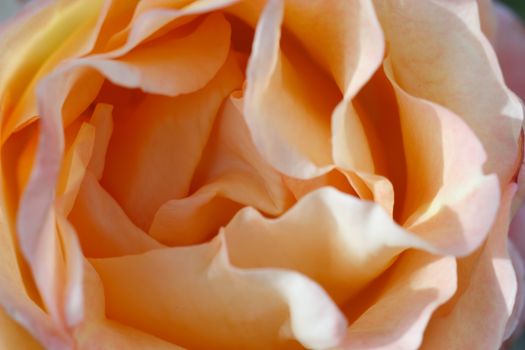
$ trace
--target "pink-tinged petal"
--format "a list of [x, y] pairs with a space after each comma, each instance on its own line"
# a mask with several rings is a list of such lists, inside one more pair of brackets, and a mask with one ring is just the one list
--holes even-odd
[[[377, 300], [349, 326], [346, 339], [338, 349], [385, 349], [418, 349], [422, 341], [424, 331], [434, 310], [447, 301], [454, 293], [456, 289], [456, 263], [453, 257], [444, 257], [434, 256], [421, 251], [409, 250], [401, 255], [388, 273], [380, 290], [364, 291], [376, 295]], [[346, 307], [361, 307], [350, 301]]]
[[303, 275], [291, 271], [278, 269], [245, 269], [237, 268], [229, 262], [227, 248], [221, 235], [209, 243], [192, 247], [161, 249], [138, 255], [115, 258], [91, 260], [103, 283], [106, 302], [106, 314], [111, 318], [185, 347], [222, 349], [243, 348], [257, 349], [298, 347], [295, 340], [310, 348], [324, 348], [336, 345], [344, 333], [347, 322], [321, 287]]
[[[15, 335], [22, 333], [21, 326], [30, 336], [25, 335], [27, 344], [30, 345], [32, 337], [45, 347], [60, 350], [69, 349], [72, 345], [72, 340], [68, 333], [57, 325], [51, 318], [31, 297], [27, 292], [32, 292], [30, 277], [22, 273], [24, 268], [21, 264], [21, 257], [17, 256], [17, 250], [12, 232], [14, 232], [5, 215], [6, 213], [2, 198], [0, 208], [0, 321], [0, 344], [6, 349], [15, 349], [22, 348], [21, 344], [8, 346], [4, 342], [17, 341]], [[2, 332], [10, 332], [5, 334]]]
[[216, 234], [220, 226], [225, 225], [242, 206], [251, 206], [269, 215], [279, 215], [290, 206], [293, 200], [280, 175], [261, 158], [254, 146], [242, 115], [242, 100], [228, 98], [215, 122], [215, 126], [192, 180], [192, 188], [197, 189], [191, 196], [171, 200], [163, 204], [156, 213], [148, 233], [162, 242], [172, 245], [199, 243]]
[[[281, 27], [284, 14], [284, 5], [282, 1], [270, 0], [266, 5], [257, 25], [252, 50], [247, 69], [247, 82], [244, 103], [244, 116], [258, 150], [269, 163], [285, 174], [292, 177], [307, 178], [318, 176], [330, 169], [331, 157], [330, 132], [330, 114], [342, 95], [337, 87], [329, 77], [310, 61], [290, 36], [281, 38]], [[286, 41], [281, 52], [280, 43]]]
[[488, 38], [490, 42], [494, 45], [496, 39], [497, 25], [497, 17], [495, 11], [495, 6], [498, 3], [491, 0], [477, 0], [478, 8], [480, 23], [480, 27], [484, 35]]
[[5, 349], [16, 349], [39, 350], [45, 349], [29, 334], [27, 330], [17, 323], [8, 315], [0, 307], [0, 348]]
[[512, 338], [513, 335], [520, 335], [525, 325], [525, 315], [524, 311], [525, 305], [525, 266], [523, 258], [511, 240], [507, 241], [508, 247], [508, 252], [516, 273], [517, 287], [516, 297], [513, 310], [507, 322], [504, 335], [505, 340]]
[[146, 43], [121, 56], [110, 54], [93, 55], [77, 61], [77, 64], [89, 66], [101, 72], [104, 76], [115, 84], [129, 88], [135, 88], [139, 87], [145, 92], [170, 96], [174, 96], [195, 91], [205, 86], [219, 70], [227, 58], [230, 45], [230, 27], [228, 21], [220, 14], [212, 14], [207, 17], [195, 30], [186, 36], [182, 36], [176, 31]]
[[507, 239], [511, 202], [516, 190], [516, 184], [511, 184], [504, 193], [497, 218], [486, 242], [480, 249], [470, 256], [458, 260], [458, 290], [452, 299], [435, 313], [426, 331], [423, 348], [428, 349], [497, 349], [502, 343], [506, 335], [505, 330], [510, 316], [513, 311], [516, 298], [517, 288], [516, 274], [508, 254]]
[[151, 335], [106, 318], [105, 311], [104, 291], [99, 277], [89, 262], [85, 261], [84, 266], [84, 279], [83, 283], [84, 289], [86, 314], [84, 320], [79, 326], [75, 328], [74, 333], [76, 344], [80, 350], [103, 350], [122, 349], [139, 350], [143, 349], [162, 350], [182, 350], [183, 348], [167, 342]]
[[515, 174], [518, 155], [518, 145], [523, 117], [522, 106], [514, 94], [505, 86], [495, 53], [480, 28], [478, 8], [476, 1], [459, 1], [379, 0], [375, 2], [388, 44], [393, 74], [392, 78], [409, 94], [435, 102], [451, 110], [461, 117], [474, 131], [486, 150], [487, 156], [484, 172], [497, 174], [503, 189]]
[[525, 101], [525, 64], [523, 59], [525, 56], [525, 26], [515, 14], [509, 9], [502, 5], [496, 6], [497, 23], [497, 27], [495, 43], [495, 47], [506, 82], [510, 89], [514, 91], [521, 99]]
[[231, 262], [237, 266], [247, 268], [269, 267], [291, 269], [303, 273], [322, 285], [338, 304], [346, 301], [386, 269], [400, 252], [411, 247], [418, 247], [429, 250], [434, 249], [417, 237], [397, 226], [380, 205], [372, 202], [364, 201], [331, 188], [326, 187], [304, 196], [299, 202], [280, 217], [273, 219], [266, 218], [251, 208], [242, 209], [225, 228], [225, 238], [228, 243]]
[[[172, 97], [140, 94], [132, 103], [124, 106], [116, 105], [114, 112], [114, 128], [107, 153], [105, 170], [101, 182], [108, 191], [119, 203], [136, 225], [147, 231], [158, 208], [167, 201], [187, 196], [191, 189], [192, 179], [205, 148], [215, 120], [224, 99], [234, 90], [240, 88], [242, 81], [242, 73], [234, 59], [230, 57], [214, 79], [204, 88], [193, 93]], [[145, 115], [155, 116], [151, 118], [144, 118]]]
[[393, 86], [397, 99], [404, 145], [406, 154], [407, 182], [402, 219], [403, 226], [430, 241], [435, 245], [454, 255], [465, 255], [477, 248], [485, 238], [496, 216], [500, 199], [498, 179], [493, 175], [484, 175], [483, 168], [486, 161], [486, 153], [476, 136], [462, 119], [450, 111], [434, 103], [410, 95], [397, 84], [393, 77], [390, 58], [385, 61], [385, 71]]

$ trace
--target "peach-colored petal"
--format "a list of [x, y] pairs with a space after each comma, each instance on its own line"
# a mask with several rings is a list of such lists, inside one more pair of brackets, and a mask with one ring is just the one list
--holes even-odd
[[16, 349], [39, 350], [45, 349], [19, 324], [18, 324], [11, 318], [0, 308], [0, 348], [5, 349]]
[[230, 26], [221, 14], [212, 14], [205, 19], [194, 32], [182, 37], [176, 33], [153, 40], [117, 58], [113, 55], [108, 54], [94, 55], [77, 60], [77, 64], [89, 66], [99, 70], [104, 76], [115, 84], [129, 88], [135, 88], [139, 87], [145, 92], [170, 96], [174, 96], [195, 91], [206, 85], [217, 72], [227, 58], [230, 42]]
[[185, 24], [196, 18], [196, 16], [224, 8], [239, 1], [240, 0], [195, 0], [181, 6], [167, 6], [161, 3], [159, 7], [155, 6], [155, 2], [145, 2], [136, 8], [132, 19], [125, 28], [111, 37], [106, 46], [114, 49], [107, 53], [114, 57], [125, 54], [147, 39], [151, 38], [157, 33], [161, 34]]
[[84, 350], [100, 350], [123, 349], [138, 350], [142, 349], [163, 350], [182, 350], [182, 348], [170, 343], [164, 341], [151, 335], [138, 330], [113, 321], [106, 318], [105, 311], [104, 291], [99, 277], [89, 262], [85, 261], [83, 274], [84, 278], [83, 284], [84, 288], [86, 314], [84, 320], [74, 331], [75, 340], [79, 349]]
[[400, 252], [409, 247], [419, 247], [429, 250], [433, 248], [395, 224], [381, 206], [340, 192], [326, 186], [305, 196], [293, 207], [276, 219], [265, 218], [251, 208], [246, 208], [240, 211], [225, 228], [225, 238], [228, 243], [232, 263], [240, 267], [271, 267], [292, 269], [300, 272], [319, 282], [338, 303], [352, 296], [386, 269]]
[[[230, 57], [218, 74], [206, 87], [196, 92], [171, 98], [157, 95], [148, 95], [142, 96], [130, 105], [115, 108], [115, 125], [108, 149], [104, 174], [101, 183], [117, 200], [136, 225], [147, 231], [158, 208], [168, 200], [185, 197], [189, 192], [193, 175], [196, 170], [212, 129], [214, 121], [224, 99], [235, 89], [239, 88], [241, 84], [242, 74], [234, 60]], [[152, 118], [144, 118], [145, 115], [152, 115]]]
[[525, 26], [515, 14], [509, 9], [502, 5], [498, 5], [496, 8], [497, 21], [498, 20], [495, 43], [495, 47], [507, 85], [525, 102], [525, 72], [523, 60], [525, 56]]
[[418, 233], [438, 246], [442, 247], [454, 255], [468, 254], [479, 246], [489, 231], [497, 212], [500, 194], [498, 181], [494, 175], [487, 176], [482, 172], [486, 159], [486, 153], [477, 138], [463, 120], [453, 113], [438, 105], [410, 95], [402, 89], [394, 80], [390, 65], [391, 61], [388, 57], [385, 63], [385, 71], [393, 85], [398, 103], [404, 144], [406, 155], [407, 177], [407, 189], [404, 200], [403, 225], [412, 231]]
[[[72, 340], [65, 330], [56, 325], [46, 312], [32, 300], [28, 294], [31, 286], [27, 286], [22, 275], [22, 269], [20, 258], [17, 254], [14, 238], [11, 233], [13, 231], [5, 215], [5, 209], [2, 195], [0, 211], [0, 317], [2, 324], [0, 332], [0, 344], [4, 341], [15, 341], [17, 340], [9, 337], [20, 333], [19, 326], [14, 326], [13, 321], [19, 324], [45, 347], [62, 350], [69, 349], [72, 343]], [[11, 330], [18, 332], [14, 334], [3, 334], [4, 330]], [[21, 348], [12, 346], [5, 349]], [[30, 343], [30, 338], [25, 340]]]
[[426, 332], [423, 347], [430, 349], [497, 349], [504, 339], [506, 326], [514, 307], [517, 289], [516, 275], [509, 257], [507, 247], [507, 235], [511, 202], [516, 190], [516, 184], [511, 184], [504, 193], [496, 221], [487, 241], [477, 252], [468, 257], [458, 260], [458, 290], [451, 301], [438, 310], [431, 320]]
[[[444, 257], [434, 256], [424, 252], [411, 250], [404, 253], [395, 264], [386, 279], [385, 284], [380, 291], [370, 291], [378, 294], [377, 299], [370, 307], [349, 326], [346, 339], [342, 344], [341, 349], [418, 349], [422, 341], [424, 331], [434, 310], [448, 300], [454, 293], [456, 289], [456, 263], [453, 257]], [[349, 302], [348, 307], [360, 307]]]
[[48, 1], [34, 2], [23, 10], [12, 23], [4, 28], [0, 37], [0, 64], [3, 68], [0, 77], [0, 91], [2, 91], [2, 105], [0, 109], [2, 124], [2, 143], [14, 131], [27, 124], [37, 117], [36, 88], [41, 79], [55, 68], [65, 59], [78, 56], [88, 51], [93, 44], [101, 25], [105, 18], [106, 9], [102, 0], [88, 1]]
[[523, 110], [517, 98], [504, 85], [501, 72], [494, 52], [487, 39], [481, 32], [477, 5], [476, 1], [459, 1], [379, 0], [375, 2], [388, 44], [394, 80], [409, 94], [435, 102], [453, 111], [467, 122], [481, 141], [487, 153], [487, 161], [484, 167], [485, 172], [498, 174], [503, 189], [515, 174], [518, 154], [518, 144], [523, 116]]
[[220, 114], [215, 122], [216, 125], [192, 181], [192, 188], [199, 189], [189, 197], [171, 200], [163, 204], [157, 212], [149, 229], [149, 234], [167, 244], [175, 245], [201, 242], [206, 238], [216, 234], [220, 225], [226, 224], [241, 206], [252, 206], [270, 215], [279, 215], [292, 203], [292, 196], [287, 190], [279, 174], [265, 162], [257, 152], [253, 144], [241, 113], [242, 109], [241, 101], [229, 98], [225, 103]]
[[280, 50], [281, 34], [281, 25], [284, 14], [284, 5], [282, 1], [270, 0], [267, 4], [257, 25], [252, 50], [247, 69], [247, 84], [244, 102], [244, 115], [256, 146], [265, 159], [280, 171], [292, 177], [304, 178], [315, 177], [329, 170], [331, 161], [330, 128], [330, 115], [341, 95], [334, 83], [317, 67], [307, 60], [305, 56], [293, 42], [287, 43], [285, 52]]
[[118, 256], [130, 254], [135, 254], [162, 247], [159, 243], [133, 224], [119, 205], [101, 186], [93, 175], [89, 173], [84, 177], [75, 205], [69, 217], [77, 232], [84, 254], [88, 257], [97, 257]]
[[91, 260], [102, 280], [107, 303], [106, 313], [109, 317], [185, 347], [222, 349], [241, 348], [259, 349], [295, 347], [294, 342], [286, 336], [292, 336], [308, 348], [322, 348], [336, 345], [344, 332], [346, 321], [337, 308], [320, 287], [312, 281], [295, 272], [277, 269], [240, 269], [230, 264], [225, 244], [220, 236], [211, 242], [200, 246], [156, 250], [144, 254], [124, 257]]

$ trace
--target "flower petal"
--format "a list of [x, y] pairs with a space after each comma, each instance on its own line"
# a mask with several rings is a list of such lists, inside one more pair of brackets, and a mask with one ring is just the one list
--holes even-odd
[[507, 235], [511, 202], [516, 190], [516, 184], [509, 186], [503, 196], [497, 219], [487, 241], [476, 253], [468, 257], [458, 260], [458, 291], [452, 299], [435, 313], [426, 331], [423, 347], [430, 349], [496, 349], [501, 345], [504, 339], [507, 322], [513, 310], [517, 289], [516, 275], [509, 257], [507, 247]]
[[518, 144], [523, 116], [522, 106], [519, 101], [504, 84], [494, 51], [480, 29], [478, 8], [475, 1], [459, 1], [379, 0], [375, 2], [388, 44], [392, 67], [393, 79], [409, 94], [440, 104], [459, 115], [473, 130], [482, 143], [487, 153], [487, 163], [484, 167], [484, 172], [497, 174], [503, 189], [515, 174], [518, 155]]
[[107, 303], [106, 313], [112, 318], [185, 347], [222, 349], [241, 348], [262, 349], [292, 346], [295, 342], [284, 339], [286, 325], [289, 320], [292, 335], [306, 347], [320, 348], [336, 345], [347, 323], [336, 307], [320, 287], [312, 281], [297, 273], [278, 269], [240, 269], [230, 264], [225, 244], [220, 236], [210, 243], [192, 247], [161, 249], [138, 255], [105, 259], [95, 259], [91, 261], [102, 279]]

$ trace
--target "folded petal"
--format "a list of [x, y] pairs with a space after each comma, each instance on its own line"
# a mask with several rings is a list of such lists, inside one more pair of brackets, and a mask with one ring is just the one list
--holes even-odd
[[454, 255], [465, 255], [477, 248], [485, 238], [490, 229], [496, 215], [500, 198], [498, 181], [494, 175], [486, 176], [483, 171], [486, 160], [486, 153], [476, 136], [461, 118], [450, 111], [436, 104], [410, 95], [399, 86], [394, 79], [389, 57], [385, 62], [385, 71], [393, 86], [398, 104], [403, 141], [406, 154], [406, 169], [407, 182], [402, 219], [403, 226], [421, 235], [443, 249]]
[[280, 174], [267, 164], [256, 151], [242, 116], [242, 101], [230, 97], [225, 103], [218, 117], [199, 165], [192, 180], [192, 188], [197, 189], [190, 197], [171, 200], [163, 204], [155, 215], [149, 231], [150, 235], [168, 244], [175, 245], [201, 242], [217, 233], [220, 226], [225, 225], [242, 206], [251, 206], [269, 215], [279, 215], [291, 205], [292, 197], [285, 186]]
[[130, 105], [116, 105], [114, 112], [114, 128], [107, 152], [105, 168], [101, 183], [118, 202], [137, 226], [147, 231], [158, 208], [167, 201], [187, 196], [191, 188], [192, 179], [205, 148], [216, 118], [224, 99], [234, 90], [239, 88], [242, 82], [242, 74], [234, 59], [230, 57], [217, 75], [206, 87], [193, 93], [172, 97], [140, 94]]
[[[318, 176], [330, 169], [331, 157], [330, 132], [330, 115], [342, 94], [331, 79], [307, 58], [307, 54], [303, 52], [290, 36], [281, 38], [281, 28], [284, 12], [283, 1], [269, 0], [258, 22], [247, 70], [247, 83], [244, 102], [244, 115], [256, 146], [264, 158], [280, 171], [292, 177], [307, 178]], [[281, 52], [280, 42], [287, 40]]]
[[[434, 256], [425, 252], [410, 250], [403, 254], [390, 269], [380, 287], [372, 285], [374, 289], [368, 289], [363, 292], [374, 297], [375, 301], [349, 326], [347, 336], [339, 349], [418, 349], [421, 344], [424, 331], [434, 310], [447, 301], [454, 293], [456, 289], [456, 263], [453, 257], [446, 257]], [[347, 303], [347, 308], [361, 308], [361, 300], [357, 298]]]
[[516, 275], [508, 253], [507, 244], [507, 237], [511, 202], [516, 190], [516, 184], [509, 185], [503, 196], [502, 203], [495, 223], [486, 243], [475, 253], [468, 257], [458, 260], [458, 290], [453, 298], [435, 313], [426, 331], [423, 347], [430, 349], [492, 349], [499, 348], [505, 337], [505, 331], [508, 320], [513, 311], [517, 290]]
[[117, 258], [95, 259], [91, 261], [103, 282], [107, 305], [106, 314], [111, 318], [182, 346], [192, 348], [210, 348], [219, 349], [246, 348], [259, 349], [296, 347], [295, 339], [310, 348], [321, 348], [337, 345], [347, 323], [334, 304], [321, 288], [311, 280], [295, 272], [278, 269], [240, 269], [230, 263], [224, 241], [221, 236], [204, 245], [156, 250], [143, 254]]
[[336, 302], [340, 303], [350, 298], [390, 266], [399, 253], [410, 247], [420, 247], [424, 249], [433, 250], [425, 242], [396, 225], [380, 205], [359, 199], [326, 186], [305, 196], [299, 202], [280, 217], [273, 219], [266, 218], [251, 208], [242, 209], [225, 228], [225, 238], [228, 243], [231, 260], [236, 266], [247, 268], [267, 267], [293, 269], [310, 277], [322, 285]]
[[393, 73], [392, 78], [409, 94], [440, 104], [459, 115], [473, 130], [482, 143], [487, 153], [487, 162], [484, 166], [484, 172], [498, 174], [502, 190], [515, 174], [518, 155], [518, 140], [520, 135], [523, 112], [520, 102], [505, 86], [495, 53], [480, 28], [478, 8], [475, 1], [450, 1], [388, 0], [375, 2], [388, 44]]

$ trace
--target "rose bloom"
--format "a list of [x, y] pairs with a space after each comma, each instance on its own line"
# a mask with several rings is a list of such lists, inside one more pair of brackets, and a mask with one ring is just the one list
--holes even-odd
[[[510, 221], [525, 196], [525, 170], [520, 173], [523, 152], [521, 100], [506, 85], [493, 47], [500, 37], [500, 60], [510, 68], [504, 71], [519, 85], [514, 40], [525, 40], [521, 26], [506, 20], [497, 28], [491, 2], [480, 0], [142, 0], [60, 0], [32, 2], [0, 26], [0, 124], [2, 185], [0, 207], [0, 349], [498, 349], [519, 324], [523, 274], [517, 247], [508, 238]], [[517, 236], [524, 231], [525, 220], [512, 224]]]

